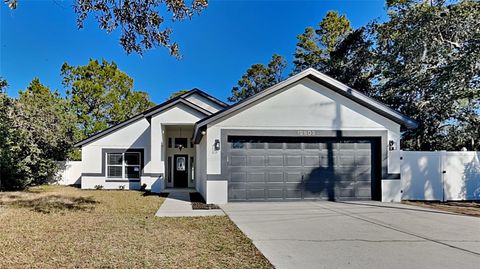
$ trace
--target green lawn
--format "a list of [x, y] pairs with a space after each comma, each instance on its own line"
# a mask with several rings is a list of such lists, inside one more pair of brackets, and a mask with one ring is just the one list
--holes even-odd
[[141, 192], [132, 191], [82, 190], [70, 187], [45, 186], [28, 190], [30, 191], [0, 193], [0, 268], [20, 268], [29, 267], [52, 268], [64, 267], [77, 268], [200, 268], [271, 268], [272, 266], [243, 233], [226, 217], [178, 218], [158, 218], [153, 216], [165, 198], [154, 196], [143, 196]]

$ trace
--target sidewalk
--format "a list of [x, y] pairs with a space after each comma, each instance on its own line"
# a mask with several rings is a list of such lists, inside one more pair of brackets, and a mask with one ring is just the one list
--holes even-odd
[[225, 215], [223, 211], [219, 209], [203, 210], [193, 210], [190, 201], [190, 197], [189, 193], [195, 191], [190, 189], [168, 189], [164, 191], [170, 193], [155, 215], [158, 217], [189, 217], [212, 216], [221, 216]]

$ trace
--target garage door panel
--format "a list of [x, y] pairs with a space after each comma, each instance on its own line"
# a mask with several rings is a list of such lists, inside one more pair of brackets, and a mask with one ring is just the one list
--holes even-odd
[[299, 183], [301, 182], [302, 178], [302, 172], [300, 171], [287, 171], [289, 172], [285, 172], [284, 176], [285, 178], [285, 182], [292, 183], [292, 182]]
[[275, 156], [269, 155], [268, 157], [267, 166], [272, 167], [283, 167], [284, 163], [284, 157], [283, 155]]
[[318, 167], [320, 164], [320, 157], [317, 155], [306, 155], [308, 156], [303, 156], [303, 166], [314, 167]]
[[231, 182], [230, 184], [229, 182], [229, 187], [239, 189], [245, 189], [246, 187], [246, 182]]
[[246, 178], [247, 178], [246, 172], [231, 172], [229, 177], [231, 182], [235, 183], [238, 182], [246, 182]]
[[302, 195], [302, 190], [299, 188], [295, 188], [293, 189], [285, 189], [285, 199], [301, 199]]
[[265, 182], [266, 177], [266, 173], [264, 172], [247, 172], [247, 182]]
[[[371, 182], [371, 175], [370, 171], [367, 172], [359, 173], [355, 176], [357, 182]], [[369, 170], [371, 169], [367, 169]]]
[[320, 182], [316, 182], [306, 181], [303, 186], [304, 192], [304, 196], [318, 196], [323, 192], [324, 192], [328, 189], [329, 185], [324, 181]]
[[342, 155], [344, 156], [339, 156], [337, 165], [339, 166], [346, 167], [354, 167], [355, 165], [355, 157], [352, 155]]
[[268, 195], [269, 196], [267, 196], [269, 200], [282, 200], [284, 197], [284, 193], [283, 188], [269, 188], [267, 189]]
[[246, 156], [232, 156], [228, 159], [230, 159], [229, 165], [234, 167], [235, 166], [246, 166], [247, 163]]
[[247, 199], [247, 193], [245, 189], [236, 189], [233, 188], [229, 189], [229, 198], [230, 200], [234, 200], [243, 201]]
[[362, 177], [363, 175], [366, 179], [367, 178], [371, 179], [371, 170], [372, 172], [371, 166], [359, 165], [357, 165], [356, 169], [357, 177]]
[[354, 151], [356, 144], [357, 143], [338, 143], [338, 149], [343, 150], [341, 149], [346, 150], [350, 150]]
[[284, 173], [282, 172], [268, 172], [267, 179], [268, 182], [279, 182], [283, 183], [284, 181]]
[[353, 198], [355, 197], [355, 190], [354, 188], [350, 188], [346, 187], [344, 188], [336, 188], [335, 190], [336, 196], [337, 196], [344, 199]]
[[372, 147], [372, 144], [370, 143], [358, 143], [357, 142], [356, 147], [359, 150], [364, 149], [368, 149], [369, 151]]
[[369, 186], [367, 187], [362, 187], [364, 188], [357, 187], [356, 191], [356, 195], [357, 197], [361, 197], [363, 198], [368, 197], [368, 199], [371, 195], [371, 187]]
[[247, 199], [250, 200], [266, 200], [265, 189], [248, 189], [247, 192]]
[[300, 155], [289, 155], [285, 156], [285, 166], [294, 166], [301, 167], [302, 165], [302, 156]]
[[[269, 182], [265, 183], [265, 188], [270, 189], [281, 189], [285, 188], [285, 184], [282, 182]], [[294, 184], [291, 186], [295, 188], [297, 185], [298, 184]]]
[[326, 167], [329, 166], [334, 166], [338, 164], [338, 159], [337, 161], [338, 156], [329, 155], [331, 156], [325, 155], [320, 155], [320, 166]]
[[[245, 149], [233, 149], [228, 152], [229, 194], [229, 200], [236, 201], [245, 200], [249, 201], [315, 199], [329, 199], [333, 197], [340, 199], [371, 199], [372, 171], [372, 147], [371, 142], [357, 142], [350, 140], [343, 142], [312, 142], [310, 137], [305, 139], [310, 139], [308, 143], [301, 143], [281, 142], [277, 136], [274, 142], [269, 141], [249, 144]], [[252, 145], [256, 149], [251, 149]]]
[[369, 156], [358, 156], [355, 161], [357, 165], [361, 165], [370, 166], [371, 164], [371, 157]]
[[260, 155], [258, 156], [248, 156], [247, 159], [247, 166], [257, 166], [264, 167], [265, 165], [265, 157], [264, 155]]

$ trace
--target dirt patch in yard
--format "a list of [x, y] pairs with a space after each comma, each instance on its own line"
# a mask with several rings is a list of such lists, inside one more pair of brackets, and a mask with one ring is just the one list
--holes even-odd
[[143, 196], [143, 192], [131, 191], [84, 190], [69, 187], [58, 187], [47, 186], [25, 192], [14, 192], [0, 193], [0, 268], [272, 268], [272, 266], [245, 235], [226, 216], [193, 218], [158, 218], [153, 216], [165, 198], [155, 195]]
[[471, 216], [480, 217], [480, 201], [453, 201], [445, 202], [423, 201], [403, 201], [404, 204], [412, 205], [446, 211]]
[[221, 208], [217, 205], [213, 204], [206, 204], [206, 202], [201, 194], [197, 192], [193, 192], [191, 193], [190, 194], [190, 199], [193, 211], [194, 210], [204, 210], [215, 209], [219, 209]]

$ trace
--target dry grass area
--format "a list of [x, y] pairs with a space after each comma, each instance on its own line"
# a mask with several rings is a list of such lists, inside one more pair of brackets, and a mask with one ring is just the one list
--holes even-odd
[[157, 196], [143, 196], [141, 192], [131, 191], [81, 190], [70, 187], [44, 186], [21, 192], [0, 193], [0, 268], [163, 268], [271, 268], [272, 266], [243, 233], [226, 217], [178, 218], [158, 218], [153, 216], [165, 198]]
[[478, 217], [480, 217], [480, 202], [466, 201], [456, 202], [452, 201], [448, 202], [440, 202], [418, 201], [404, 201], [403, 203], [411, 205], [440, 210], [461, 214]]

